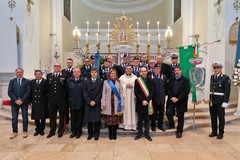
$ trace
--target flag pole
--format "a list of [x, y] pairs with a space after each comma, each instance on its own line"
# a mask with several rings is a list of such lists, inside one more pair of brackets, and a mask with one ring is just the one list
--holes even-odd
[[193, 130], [195, 130], [195, 107], [196, 103], [194, 101], [193, 110]]
[[[199, 46], [206, 45], [210, 45], [216, 43], [221, 42], [221, 40], [215, 40], [217, 41], [207, 42], [202, 43], [200, 44], [199, 42]], [[177, 49], [180, 47], [188, 47], [190, 45], [183, 45], [185, 46], [180, 46], [174, 48]]]

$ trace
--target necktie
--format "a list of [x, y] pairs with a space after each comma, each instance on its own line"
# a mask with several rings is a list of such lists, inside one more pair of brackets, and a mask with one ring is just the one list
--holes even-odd
[[71, 72], [71, 69], [68, 69], [68, 72]]
[[217, 75], [216, 76], [215, 74], [214, 79], [217, 79]]
[[37, 85], [41, 84], [40, 83], [40, 80], [37, 80]]
[[17, 85], [20, 86], [21, 85], [20, 81], [20, 78], [18, 78], [17, 81]]
[[96, 82], [96, 79], [93, 79], [93, 82]]
[[157, 76], [158, 80], [160, 77], [160, 75], [158, 73]]

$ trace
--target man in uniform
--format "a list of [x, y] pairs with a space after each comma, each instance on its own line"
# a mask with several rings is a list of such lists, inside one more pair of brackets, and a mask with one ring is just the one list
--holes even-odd
[[65, 129], [64, 126], [64, 120], [65, 110], [67, 103], [67, 91], [66, 82], [68, 77], [64, 72], [60, 72], [61, 66], [59, 63], [55, 63], [53, 68], [55, 72], [47, 74], [48, 90], [49, 111], [50, 123], [50, 131], [47, 137], [48, 138], [53, 137], [51, 136], [55, 135], [56, 128], [57, 110], [59, 113], [59, 123], [58, 134], [58, 138], [61, 138], [63, 135]]
[[178, 62], [178, 55], [176, 54], [172, 54], [171, 57], [171, 61], [170, 68], [171, 76], [174, 76], [174, 69], [176, 66], [180, 66], [180, 64]]
[[152, 77], [154, 73], [155, 60], [154, 59], [150, 59], [149, 61], [148, 68], [148, 77], [152, 78]]
[[139, 59], [136, 55], [133, 59], [132, 63], [133, 67], [132, 73], [138, 77], [140, 76], [139, 72], [140, 68], [140, 64]]
[[[214, 73], [211, 77], [210, 82], [210, 102], [209, 106], [211, 119], [211, 123], [212, 131], [209, 135], [209, 137], [213, 137], [217, 136], [217, 139], [222, 139], [224, 134], [225, 120], [225, 108], [227, 108], [230, 94], [230, 80], [228, 76], [224, 74], [222, 74], [222, 69], [223, 65], [221, 63], [217, 62], [216, 62], [214, 63], [213, 64]], [[219, 128], [217, 124], [217, 123], [217, 119], [219, 119]], [[216, 131], [219, 130], [219, 132]]]
[[100, 78], [104, 80], [107, 80], [108, 78], [107, 79], [109, 71], [112, 69], [116, 69], [117, 68], [114, 68], [115, 65], [112, 66], [114, 67], [112, 68], [111, 63], [108, 59], [109, 58], [106, 58], [102, 67], [100, 74]]
[[84, 60], [84, 64], [81, 68], [81, 77], [86, 80], [86, 79], [90, 78], [90, 74], [91, 66], [90, 60], [87, 56]]
[[146, 54], [143, 54], [141, 58], [141, 59], [140, 67], [144, 67], [142, 66], [148, 67], [148, 59]]
[[161, 65], [161, 73], [167, 76], [168, 80], [171, 76], [171, 73], [169, 65], [165, 63], [163, 63], [163, 59], [162, 55], [159, 55], [157, 58], [157, 63]]
[[156, 121], [158, 121], [158, 128], [163, 131], [166, 131], [166, 127], [163, 121], [164, 115], [165, 96], [166, 95], [165, 90], [167, 83], [167, 77], [163, 74], [161, 73], [161, 69], [160, 64], [158, 64], [156, 63], [154, 67], [154, 73], [151, 78], [152, 78], [154, 89], [154, 91], [152, 101], [154, 110], [154, 114], [150, 116], [151, 120], [151, 127], [152, 131], [156, 131]]
[[43, 74], [41, 70], [35, 70], [34, 75], [35, 75], [35, 79], [31, 80], [30, 85], [31, 83], [31, 96], [32, 112], [31, 117], [34, 121], [36, 126], [34, 136], [36, 136], [40, 134], [42, 136], [44, 135], [45, 123], [48, 113], [48, 107], [47, 102], [48, 104], [47, 97], [47, 90], [48, 84], [46, 79], [42, 78]]
[[63, 69], [62, 72], [64, 72], [69, 76], [67, 77], [72, 77], [73, 73], [73, 68], [74, 70], [73, 65], [73, 59], [72, 58], [68, 58], [67, 61], [67, 68]]

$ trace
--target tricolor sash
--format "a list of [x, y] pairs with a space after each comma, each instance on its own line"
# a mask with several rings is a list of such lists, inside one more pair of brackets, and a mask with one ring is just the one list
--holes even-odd
[[120, 95], [116, 88], [116, 87], [111, 80], [107, 80], [108, 83], [113, 92], [118, 99], [118, 105], [117, 110], [118, 114], [121, 114], [122, 113], [121, 104], [122, 100]]
[[[149, 95], [149, 91], [143, 79], [141, 78], [143, 77], [139, 77], [138, 79], [137, 77], [137, 80], [140, 86], [146, 97], [150, 96]], [[152, 100], [150, 100], [148, 104], [148, 115], [152, 115], [154, 111], [153, 110]]]

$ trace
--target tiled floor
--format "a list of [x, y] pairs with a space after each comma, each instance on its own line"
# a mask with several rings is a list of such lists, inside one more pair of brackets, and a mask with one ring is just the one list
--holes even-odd
[[[75, 160], [133, 160], [178, 160], [240, 160], [240, 120], [238, 119], [229, 122], [226, 126], [224, 139], [220, 140], [208, 137], [210, 130], [209, 126], [203, 127], [198, 127], [194, 130], [188, 129], [183, 133], [183, 137], [180, 139], [176, 139], [173, 131], [161, 132], [154, 133], [152, 143], [143, 138], [137, 141], [134, 140], [134, 135], [132, 134], [125, 135], [121, 133], [116, 141], [108, 140], [107, 135], [102, 135], [98, 141], [91, 140], [89, 141], [86, 140], [86, 134], [79, 139], [69, 139], [69, 133], [65, 133], [63, 137], [59, 139], [55, 136], [49, 139], [44, 136], [33, 137], [34, 127], [31, 123], [29, 126], [29, 135], [27, 139], [22, 138], [22, 132], [19, 133], [18, 137], [12, 140], [8, 139], [11, 133], [11, 121], [0, 116], [0, 159], [7, 160], [19, 160], [23, 159], [32, 160]], [[46, 132], [49, 132], [49, 127], [47, 127]], [[19, 127], [20, 129], [22, 125], [20, 122]]]

